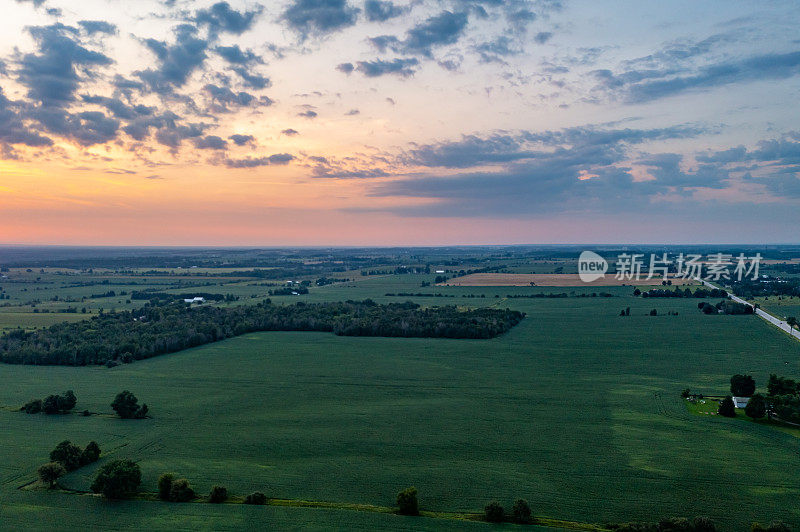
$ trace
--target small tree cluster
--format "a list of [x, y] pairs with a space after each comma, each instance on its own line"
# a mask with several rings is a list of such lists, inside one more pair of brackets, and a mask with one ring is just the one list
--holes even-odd
[[43, 412], [48, 415], [69, 413], [74, 408], [77, 402], [77, 398], [72, 390], [68, 390], [61, 395], [49, 395], [44, 400], [34, 399], [26, 403], [20, 410], [28, 414], [37, 414]]
[[767, 404], [765, 398], [760, 394], [754, 394], [749, 400], [745, 408], [745, 414], [752, 419], [759, 419], [764, 417], [767, 412]]
[[92, 492], [101, 494], [108, 499], [123, 499], [128, 497], [135, 493], [141, 483], [141, 471], [139, 465], [130, 460], [115, 460], [105, 465], [99, 470], [91, 486]]
[[680, 518], [664, 518], [657, 522], [635, 522], [608, 526], [616, 532], [716, 532], [716, 526], [712, 520], [706, 517], [695, 517], [694, 519]]
[[195, 493], [187, 479], [183, 478], [174, 478], [177, 476], [173, 473], [163, 473], [158, 480], [158, 490], [159, 498], [166, 501], [173, 502], [188, 502], [195, 498]]
[[50, 460], [63, 466], [67, 472], [76, 470], [81, 467], [97, 461], [100, 457], [101, 451], [97, 443], [93, 441], [88, 444], [85, 449], [81, 449], [79, 446], [72, 444], [69, 440], [65, 440], [57, 445], [50, 454]]
[[244, 503], [254, 505], [265, 505], [267, 501], [266, 495], [260, 492], [253, 492], [245, 497]]
[[37, 471], [39, 477], [41, 481], [47, 483], [51, 489], [57, 480], [67, 472], [63, 465], [57, 462], [50, 462], [39, 467]]
[[146, 417], [148, 412], [148, 408], [146, 404], [139, 405], [138, 400], [132, 392], [125, 390], [117, 395], [111, 405], [115, 412], [123, 419], [142, 419]]
[[222, 486], [213, 486], [210, 493], [209, 498], [209, 503], [217, 503], [217, 504], [225, 502], [228, 498], [228, 494], [226, 488]]

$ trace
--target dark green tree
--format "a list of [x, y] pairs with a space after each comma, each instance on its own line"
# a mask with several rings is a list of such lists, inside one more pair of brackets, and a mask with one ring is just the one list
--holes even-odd
[[726, 396], [720, 403], [718, 410], [718, 414], [727, 417], [736, 417], [735, 406], [731, 396]]
[[512, 515], [514, 522], [522, 524], [528, 524], [532, 522], [532, 512], [529, 503], [524, 499], [516, 499], [512, 508]]
[[92, 482], [91, 488], [94, 493], [99, 493], [109, 499], [122, 499], [128, 497], [136, 492], [141, 482], [141, 471], [139, 466], [134, 462], [130, 460], [115, 460], [100, 468], [93, 483]]
[[81, 448], [73, 444], [68, 439], [58, 444], [50, 454], [50, 460], [53, 462], [59, 462], [68, 471], [73, 471], [77, 469], [81, 466], [81, 462], [82, 452]]
[[418, 494], [416, 487], [411, 487], [407, 488], [398, 493], [397, 498], [397, 505], [399, 509], [399, 513], [403, 515], [410, 515], [414, 516], [419, 515]]
[[39, 467], [37, 471], [39, 477], [41, 481], [47, 483], [51, 489], [57, 480], [57, 479], [66, 474], [66, 470], [63, 465], [57, 462], [49, 462]]
[[798, 321], [796, 317], [792, 316], [791, 316], [786, 319], [787, 324], [792, 328], [798, 325]]
[[213, 486], [210, 493], [209, 498], [209, 503], [222, 503], [226, 501], [228, 497], [227, 489], [222, 486]]
[[714, 522], [709, 518], [704, 516], [697, 516], [692, 521], [692, 532], [716, 532], [716, 526]]
[[159, 497], [162, 500], [168, 501], [170, 497], [171, 487], [172, 489], [172, 484], [176, 476], [174, 473], [165, 473], [159, 476], [157, 484]]
[[749, 400], [745, 408], [745, 413], [749, 418], [758, 419], [762, 418], [766, 415], [767, 407], [764, 397], [760, 394], [754, 394]]
[[101, 452], [99, 446], [96, 442], [92, 441], [86, 446], [81, 455], [81, 465], [86, 465], [95, 462], [99, 459]]
[[497, 502], [493, 501], [486, 506], [484, 510], [484, 517], [486, 521], [494, 523], [499, 523], [504, 521], [505, 517], [505, 512], [502, 506]]
[[75, 407], [77, 403], [77, 398], [72, 390], [68, 390], [61, 396], [59, 396], [59, 408], [62, 413], [71, 411]]
[[730, 390], [732, 395], [738, 397], [750, 397], [755, 393], [756, 385], [754, 379], [749, 375], [736, 374], [730, 378]]
[[126, 390], [117, 395], [111, 405], [115, 412], [123, 419], [140, 419], [146, 416], [148, 409], [146, 404], [139, 406], [138, 400], [134, 394]]
[[38, 399], [34, 399], [25, 404], [21, 409], [27, 414], [37, 414], [41, 412], [43, 408], [43, 404], [42, 400]]
[[173, 502], [188, 502], [195, 498], [195, 491], [192, 489], [188, 480], [184, 478], [172, 480], [171, 486], [169, 500]]

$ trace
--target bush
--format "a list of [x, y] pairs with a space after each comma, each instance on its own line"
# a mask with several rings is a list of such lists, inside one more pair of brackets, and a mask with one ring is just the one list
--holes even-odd
[[209, 498], [209, 503], [222, 503], [226, 501], [228, 497], [227, 488], [220, 486], [213, 486], [210, 493]]
[[169, 501], [170, 497], [170, 494], [173, 481], [175, 478], [175, 473], [165, 473], [159, 476], [157, 485], [158, 487], [158, 495], [161, 500]]
[[115, 412], [123, 419], [141, 419], [147, 416], [148, 408], [146, 404], [139, 406], [138, 401], [134, 394], [126, 390], [117, 395], [111, 405]]
[[785, 523], [781, 521], [772, 521], [768, 526], [764, 526], [758, 523], [753, 523], [751, 529], [752, 532], [791, 532], [791, 527]]
[[727, 417], [736, 417], [735, 406], [731, 396], [726, 396], [720, 403], [718, 411], [718, 414]]
[[416, 487], [410, 487], [398, 493], [397, 498], [397, 504], [399, 513], [403, 515], [410, 515], [414, 516], [419, 515], [418, 494]]
[[141, 471], [139, 466], [134, 462], [130, 460], [115, 460], [103, 466], [98, 472], [91, 488], [94, 493], [99, 493], [109, 499], [122, 499], [127, 497], [136, 492], [141, 482]]
[[528, 524], [532, 522], [532, 514], [531, 509], [528, 503], [525, 499], [517, 499], [514, 504], [512, 508], [512, 514], [514, 522], [522, 524]]
[[66, 474], [66, 470], [59, 462], [50, 462], [39, 467], [37, 471], [39, 477], [42, 482], [48, 483], [50, 488], [53, 487], [58, 478]]
[[188, 502], [195, 498], [194, 490], [192, 489], [188, 480], [183, 478], [172, 481], [169, 496], [169, 500], [172, 502]]
[[35, 399], [30, 401], [23, 406], [21, 410], [28, 414], [37, 414], [42, 412], [43, 406], [42, 400], [38, 399]]
[[58, 462], [68, 471], [73, 471], [79, 468], [81, 465], [82, 452], [81, 448], [73, 444], [68, 439], [58, 444], [50, 454], [50, 460], [53, 462]]
[[502, 506], [498, 502], [494, 501], [488, 504], [485, 508], [484, 513], [484, 517], [486, 521], [494, 523], [499, 523], [504, 521], [505, 517], [505, 512]]
[[244, 503], [247, 504], [258, 505], [262, 505], [266, 504], [267, 499], [266, 495], [260, 492], [255, 492], [246, 496]]
[[95, 441], [91, 441], [83, 451], [81, 455], [81, 465], [86, 465], [95, 462], [99, 459], [101, 452], [99, 446]]

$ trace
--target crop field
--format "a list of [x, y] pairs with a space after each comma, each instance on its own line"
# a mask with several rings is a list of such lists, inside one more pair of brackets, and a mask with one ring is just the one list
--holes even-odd
[[[478, 512], [495, 498], [508, 507], [515, 497], [527, 498], [537, 516], [592, 523], [709, 515], [725, 530], [743, 530], [754, 520], [782, 519], [800, 526], [797, 437], [764, 425], [690, 413], [678, 395], [685, 386], [706, 394], [724, 394], [731, 373], [752, 373], [762, 390], [769, 372], [800, 375], [800, 345], [753, 316], [702, 315], [694, 299], [644, 299], [631, 297], [632, 287], [419, 287], [433, 275], [368, 276], [313, 289], [306, 296], [273, 296], [275, 302], [316, 301], [371, 298], [379, 302], [413, 300], [424, 305], [493, 306], [523, 310], [528, 316], [508, 334], [492, 340], [462, 340], [340, 337], [324, 333], [260, 332], [115, 368], [0, 366], [0, 420], [4, 452], [0, 457], [0, 528], [21, 528], [35, 519], [42, 528], [109, 526], [120, 529], [181, 527], [218, 529], [252, 527], [339, 529], [487, 529], [487, 524], [344, 510], [197, 504], [174, 505], [143, 501], [109, 503], [90, 496], [17, 489], [35, 479], [35, 471], [58, 441], [69, 439], [81, 446], [95, 439], [104, 451], [100, 463], [69, 474], [60, 481], [65, 487], [87, 490], [97, 466], [113, 458], [132, 458], [143, 468], [143, 490], [154, 491], [158, 475], [171, 470], [190, 479], [199, 494], [220, 483], [237, 495], [259, 490], [275, 498], [392, 506], [396, 492], [412, 484], [419, 489], [421, 509], [444, 512]], [[107, 415], [30, 416], [13, 410], [29, 399], [73, 388], [79, 400], [76, 409], [108, 414], [115, 393], [127, 388], [150, 406], [152, 419], [123, 421]], [[267, 289], [238, 281], [243, 296], [263, 298]], [[519, 297], [563, 292], [569, 297], [551, 299]], [[418, 292], [441, 293], [440, 297], [385, 295]], [[589, 297], [600, 290], [614, 297]], [[628, 306], [631, 316], [618, 316]]]
[[[535, 286], [576, 287], [589, 285], [594, 287], [611, 286], [621, 286], [635, 284], [639, 286], [658, 286], [662, 284], [663, 278], [659, 276], [648, 279], [642, 278], [635, 281], [627, 279], [617, 279], [612, 275], [608, 275], [604, 278], [590, 283], [584, 283], [577, 274], [533, 274], [511, 273], [476, 273], [451, 279], [439, 284], [446, 286], [531, 286], [531, 282]], [[696, 284], [694, 280], [682, 278], [672, 278], [672, 285]]]

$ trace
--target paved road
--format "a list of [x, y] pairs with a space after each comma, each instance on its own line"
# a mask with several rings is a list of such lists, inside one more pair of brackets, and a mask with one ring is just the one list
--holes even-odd
[[[800, 331], [789, 326], [786, 321], [777, 318], [766, 312], [761, 309], [755, 309], [755, 312], [759, 317], [781, 329], [787, 333], [799, 339], [800, 339]], [[737, 296], [729, 292], [728, 293], [730, 297], [734, 301], [753, 307], [752, 304]], [[699, 279], [705, 286], [711, 288], [720, 288], [705, 280]]]

